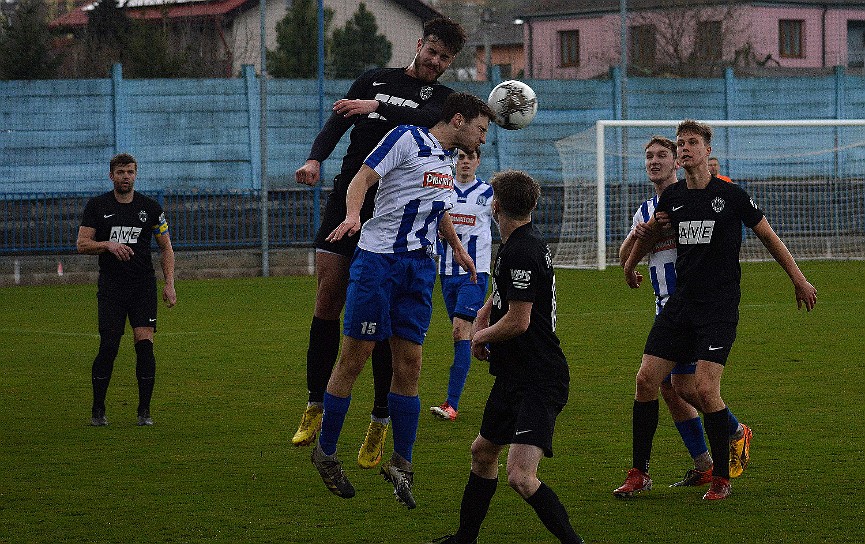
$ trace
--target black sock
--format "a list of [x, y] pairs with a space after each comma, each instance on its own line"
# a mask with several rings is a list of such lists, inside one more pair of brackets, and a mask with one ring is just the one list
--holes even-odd
[[309, 342], [307, 354], [307, 385], [309, 393], [308, 402], [323, 402], [323, 395], [338, 355], [340, 340], [340, 320], [326, 320], [314, 317], [310, 327]]
[[114, 362], [118, 353], [121, 335], [102, 334], [100, 337], [100, 344], [99, 351], [93, 362], [91, 372], [91, 378], [93, 394], [92, 415], [96, 417], [103, 416], [106, 410], [105, 401], [110, 380], [112, 375]]
[[491, 500], [496, 490], [498, 480], [483, 478], [471, 472], [463, 494], [460, 510], [460, 522], [456, 537], [458, 542], [469, 543], [474, 542], [477, 538], [483, 521], [487, 514]]
[[155, 381], [155, 359], [153, 349], [153, 342], [150, 340], [143, 340], [135, 343], [136, 359], [136, 375], [139, 392], [139, 402], [137, 410], [137, 415], [144, 415], [149, 413], [151, 400]]
[[635, 400], [633, 407], [632, 431], [633, 447], [633, 467], [637, 468], [645, 473], [648, 473], [652, 447], [652, 441], [658, 425], [659, 417], [659, 401], [656, 399], [652, 401], [644, 402]]
[[372, 362], [373, 375], [375, 396], [372, 416], [383, 419], [389, 417], [388, 396], [391, 388], [392, 374], [392, 355], [388, 339], [376, 343], [371, 356]]
[[704, 427], [709, 440], [713, 462], [713, 476], [727, 478], [729, 478], [729, 409], [726, 407], [719, 411], [710, 413], [704, 413]]
[[575, 532], [569, 520], [567, 512], [554, 491], [542, 482], [537, 491], [530, 497], [525, 500], [534, 510], [546, 528], [564, 544], [581, 544], [582, 540]]

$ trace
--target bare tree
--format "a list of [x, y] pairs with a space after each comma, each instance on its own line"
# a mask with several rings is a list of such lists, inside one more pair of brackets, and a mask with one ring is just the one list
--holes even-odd
[[750, 32], [750, 23], [741, 7], [732, 1], [720, 2], [709, 0], [664, 0], [656, 10], [633, 13], [629, 19], [629, 73], [648, 76], [667, 75], [682, 77], [718, 77], [726, 67], [753, 62], [759, 55], [753, 48]]

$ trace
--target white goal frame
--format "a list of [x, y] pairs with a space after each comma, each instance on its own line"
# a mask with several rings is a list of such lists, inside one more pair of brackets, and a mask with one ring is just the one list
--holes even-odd
[[[638, 127], [676, 127], [682, 120], [598, 120], [595, 125], [596, 137], [597, 212], [597, 267], [600, 271], [607, 267], [606, 229], [606, 171], [605, 160], [605, 131], [607, 127], [619, 128]], [[865, 126], [865, 119], [805, 119], [803, 120], [700, 120], [712, 127], [823, 127]]]

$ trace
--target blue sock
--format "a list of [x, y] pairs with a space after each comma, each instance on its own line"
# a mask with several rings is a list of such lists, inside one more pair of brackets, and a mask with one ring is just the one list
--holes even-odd
[[413, 446], [416, 440], [421, 406], [419, 396], [405, 396], [390, 392], [388, 396], [388, 403], [393, 431], [394, 451], [408, 461], [412, 461]]
[[450, 370], [450, 374], [447, 395], [447, 403], [456, 410], [458, 410], [458, 404], [466, 382], [471, 363], [471, 342], [468, 340], [461, 340], [454, 343], [454, 360]]
[[695, 458], [709, 450], [705, 440], [704, 431], [700, 417], [696, 417], [691, 419], [679, 422], [674, 422], [692, 458]]
[[729, 414], [729, 432], [731, 436], [735, 435], [737, 433], [739, 426], [739, 422], [732, 412], [728, 408]]
[[319, 442], [323, 452], [327, 455], [332, 455], [336, 452], [337, 444], [351, 400], [351, 396], [343, 398], [335, 396], [325, 392], [323, 401], [324, 411], [321, 430], [319, 436]]

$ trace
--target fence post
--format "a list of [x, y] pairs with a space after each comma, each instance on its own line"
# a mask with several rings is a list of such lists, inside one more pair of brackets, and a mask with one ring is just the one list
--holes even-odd
[[[725, 119], [730, 120], [734, 115], [736, 94], [735, 89], [735, 77], [733, 67], [726, 67], [724, 74], [724, 85]], [[730, 164], [729, 158], [732, 154], [731, 146], [734, 140], [730, 138], [730, 131], [727, 127], [724, 132], [725, 136], [725, 146], [727, 158], [724, 159], [723, 170], [727, 175], [731, 175]]]
[[846, 76], [844, 67], [839, 65], [835, 67], [834, 71], [835, 95], [835, 119], [844, 119], [844, 106], [846, 95], [845, 91], [846, 81]]
[[253, 189], [261, 189], [261, 159], [260, 136], [260, 95], [259, 84], [255, 74], [255, 69], [253, 65], [242, 65], [242, 71], [247, 98], [248, 134], [248, 147], [250, 182]]
[[128, 118], [128, 105], [122, 77], [122, 65], [116, 62], [111, 69], [111, 74], [113, 97], [114, 147], [114, 153], [130, 152], [130, 134]]
[[[492, 135], [492, 142], [488, 142], [494, 146], [495, 152], [495, 164], [494, 171], [500, 170], [501, 166], [501, 157], [504, 151], [502, 148], [502, 140], [501, 136], [504, 135], [504, 131], [500, 128], [496, 127]], [[495, 86], [502, 82], [501, 70], [500, 66], [496, 65], [488, 69], [487, 73], [489, 74], [489, 94]]]

